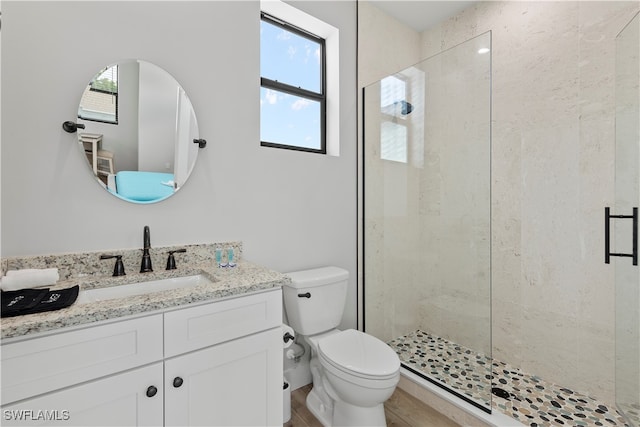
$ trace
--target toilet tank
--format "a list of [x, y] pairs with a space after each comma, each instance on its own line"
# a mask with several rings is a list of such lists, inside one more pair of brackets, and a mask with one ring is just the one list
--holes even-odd
[[337, 327], [341, 321], [346, 301], [348, 278], [348, 271], [337, 267], [324, 267], [315, 269], [292, 272], [286, 274], [292, 279], [292, 283], [283, 286], [283, 292], [285, 311], [290, 325], [298, 334], [307, 335], [313, 335], [330, 330]]

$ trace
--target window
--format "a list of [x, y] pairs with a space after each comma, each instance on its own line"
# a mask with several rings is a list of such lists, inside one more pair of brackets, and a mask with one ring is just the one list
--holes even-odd
[[325, 40], [315, 35], [263, 12], [261, 19], [261, 89], [260, 96], [261, 118], [261, 145], [320, 153], [327, 153], [326, 142]]
[[407, 101], [407, 82], [399, 77], [392, 76], [381, 79], [380, 88], [380, 95], [382, 119], [381, 124], [381, 149], [380, 151], [381, 159], [386, 160], [407, 163], [408, 159], [408, 137], [407, 126], [405, 122], [407, 116], [411, 111], [411, 105]]
[[114, 65], [104, 69], [95, 76], [88, 84], [82, 96], [78, 111], [78, 117], [82, 119], [101, 122], [116, 124], [118, 123], [118, 66]]

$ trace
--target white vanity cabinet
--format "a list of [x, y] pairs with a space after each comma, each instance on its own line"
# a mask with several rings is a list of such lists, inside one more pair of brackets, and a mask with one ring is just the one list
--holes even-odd
[[2, 425], [108, 425], [112, 426], [151, 425], [266, 426], [282, 424], [282, 299], [280, 288], [110, 323], [54, 333], [30, 339], [14, 340], [2, 344]]
[[161, 426], [163, 422], [163, 368], [162, 361], [154, 364], [65, 389], [22, 401], [17, 404], [2, 406], [2, 425], [50, 425], [73, 426]]
[[282, 318], [282, 296], [279, 290], [266, 292], [186, 309], [167, 312], [164, 316], [165, 340], [165, 425], [170, 426], [204, 425], [209, 426], [273, 426], [282, 424], [282, 387], [283, 375], [281, 322]]
[[[2, 425], [66, 425], [70, 426], [109, 425], [162, 425], [162, 412], [163, 358], [162, 313], [134, 319], [69, 330], [29, 339], [12, 341], [1, 346]], [[150, 386], [161, 391], [154, 393], [146, 394]]]

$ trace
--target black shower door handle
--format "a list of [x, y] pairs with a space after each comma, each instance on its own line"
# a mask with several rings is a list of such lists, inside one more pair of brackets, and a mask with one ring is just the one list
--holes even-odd
[[[634, 266], [638, 264], [638, 207], [634, 207], [632, 215], [610, 215], [610, 207], [605, 207], [605, 263], [610, 264], [610, 256], [631, 257]], [[610, 222], [611, 218], [622, 219], [632, 219], [633, 223], [632, 238], [632, 254], [618, 253], [614, 253], [610, 251]]]

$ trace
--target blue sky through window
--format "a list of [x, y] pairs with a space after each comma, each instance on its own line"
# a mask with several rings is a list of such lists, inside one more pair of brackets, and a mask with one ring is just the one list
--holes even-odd
[[[261, 21], [261, 76], [276, 81], [292, 86], [319, 93], [322, 89], [321, 76], [321, 48], [320, 44], [265, 21]], [[262, 87], [260, 96], [261, 116], [261, 141], [315, 149], [321, 149], [320, 103], [316, 101], [278, 91], [273, 89]]]

